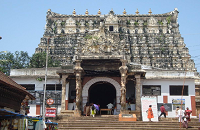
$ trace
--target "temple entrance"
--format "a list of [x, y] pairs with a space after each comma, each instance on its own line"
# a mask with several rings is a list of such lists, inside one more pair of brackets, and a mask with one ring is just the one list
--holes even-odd
[[107, 108], [107, 104], [112, 103], [114, 105], [116, 105], [116, 91], [115, 87], [111, 84], [107, 82], [101, 81], [96, 83], [91, 86], [88, 92], [89, 94], [89, 102], [92, 103], [99, 104], [100, 106], [100, 108]]

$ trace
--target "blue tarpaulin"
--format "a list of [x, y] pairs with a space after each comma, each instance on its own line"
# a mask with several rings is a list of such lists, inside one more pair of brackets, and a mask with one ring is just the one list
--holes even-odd
[[17, 113], [10, 111], [9, 111], [5, 109], [0, 109], [0, 117], [14, 117], [12, 116], [23, 118], [21, 117], [28, 118], [32, 118], [41, 119], [41, 118], [29, 116]]

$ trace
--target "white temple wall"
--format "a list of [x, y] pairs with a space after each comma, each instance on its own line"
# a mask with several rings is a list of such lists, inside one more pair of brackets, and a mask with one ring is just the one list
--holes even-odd
[[[30, 116], [34, 116], [32, 117], [36, 116], [36, 105], [34, 104], [29, 105], [30, 107], [29, 111], [31, 112], [27, 115]], [[39, 116], [38, 114], [37, 116]]]
[[[45, 81], [44, 80], [40, 81], [37, 81], [36, 78], [12, 78], [13, 80], [19, 84], [35, 84], [35, 89], [36, 91], [43, 90], [43, 86], [45, 83]], [[47, 79], [47, 84], [57, 84], [62, 83], [57, 79]]]
[[[43, 91], [43, 86], [45, 83], [45, 81], [44, 80], [40, 81], [37, 81], [36, 78], [19, 78], [15, 77], [17, 78], [12, 78], [13, 80], [19, 84], [21, 84], [23, 87], [23, 84], [34, 84], [35, 86], [35, 91]], [[36, 104], [29, 104], [30, 108], [28, 116], [39, 116], [41, 115], [37, 115], [36, 112]], [[59, 80], [55, 78], [56, 79], [47, 79], [47, 84], [60, 84]], [[62, 106], [58, 105], [58, 109], [57, 111], [59, 115], [61, 108], [61, 107]], [[42, 105], [40, 109], [40, 114], [42, 114]]]
[[[142, 80], [141, 91], [142, 89], [142, 85], [161, 85], [161, 95], [159, 96], [157, 96], [157, 102], [159, 103], [163, 103], [163, 96], [167, 96], [168, 98], [168, 103], [172, 103], [172, 100], [175, 99], [185, 99], [185, 108], [188, 107], [190, 108], [188, 109], [192, 109], [191, 102], [191, 96], [195, 96], [195, 86], [194, 79], [187, 79], [186, 78], [185, 83], [184, 83], [184, 79], [144, 79], [146, 80]], [[178, 95], [174, 96], [170, 95], [170, 87], [168, 86], [172, 85], [176, 85], [183, 86], [183, 82], [186, 87], [187, 85], [188, 87], [188, 96], [184, 96]], [[173, 103], [172, 106], [172, 111], [169, 111], [168, 113], [168, 117], [175, 117], [175, 110], [173, 110]], [[157, 113], [160, 114], [160, 112]]]
[[[159, 103], [163, 103], [163, 96], [167, 96], [168, 103], [172, 103], [172, 99], [181, 99], [181, 95], [173, 96], [170, 95], [169, 85], [176, 85], [183, 86], [184, 79], [148, 79], [150, 78], [141, 80], [141, 96], [142, 94], [142, 85], [160, 85], [161, 87], [161, 94], [162, 95], [158, 96], [157, 102]], [[43, 89], [43, 85], [45, 84], [44, 80], [40, 81], [37, 81], [35, 77], [27, 78], [29, 77], [24, 78], [20, 77], [12, 77], [13, 80], [19, 84], [35, 84], [35, 91], [42, 91]], [[187, 85], [188, 87], [188, 96], [183, 96], [183, 99], [185, 99], [185, 108], [188, 107], [191, 109], [191, 96], [195, 96], [195, 86], [194, 79], [186, 79], [184, 85]], [[111, 83], [116, 87], [117, 94], [117, 102], [121, 102], [119, 101], [120, 95], [120, 90], [118, 89], [117, 88], [121, 88], [115, 86], [119, 86], [121, 85], [116, 83], [111, 79], [103, 77], [98, 77], [100, 78], [95, 78], [86, 84], [87, 88], [87, 91], [91, 85], [96, 82], [101, 81], [107, 81]], [[27, 115], [36, 116], [36, 105], [32, 104], [30, 105], [30, 114]], [[47, 80], [47, 84], [59, 84], [59, 79], [57, 78], [53, 78], [55, 79], [49, 79]], [[84, 87], [83, 88], [83, 99], [86, 103], [87, 99], [87, 94]], [[168, 117], [175, 117], [175, 110], [170, 111], [172, 112], [168, 112]], [[73, 104], [68, 104], [68, 108], [69, 110], [72, 108]], [[59, 105], [58, 112], [59, 114], [60, 112], [60, 107]], [[120, 109], [120, 105], [116, 108]], [[68, 97], [67, 94], [66, 97]], [[83, 103], [84, 105], [84, 102]]]

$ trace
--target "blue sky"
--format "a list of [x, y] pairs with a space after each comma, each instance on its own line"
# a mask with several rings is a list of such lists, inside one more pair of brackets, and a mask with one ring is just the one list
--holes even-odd
[[0, 40], [0, 51], [8, 51], [12, 52], [19, 51], [27, 51], [31, 57], [34, 52], [36, 48], [40, 42], [40, 39], [43, 35], [46, 22], [46, 13], [49, 8], [54, 12], [62, 14], [72, 14], [74, 8], [77, 14], [84, 14], [87, 8], [90, 14], [97, 14], [99, 8], [103, 14], [107, 14], [112, 8], [116, 14], [122, 14], [125, 7], [127, 14], [135, 14], [137, 7], [141, 15], [142, 14], [147, 14], [150, 8], [154, 14], [160, 14], [169, 12], [174, 10], [174, 8], [178, 8], [179, 13], [178, 20], [180, 25], [179, 29], [186, 45], [189, 49], [189, 52], [192, 58], [195, 62], [198, 72], [200, 72], [200, 45], [199, 41], [200, 35], [199, 28], [200, 30], [200, 0], [136, 0], [1, 0], [0, 5], [0, 35], [3, 39]]

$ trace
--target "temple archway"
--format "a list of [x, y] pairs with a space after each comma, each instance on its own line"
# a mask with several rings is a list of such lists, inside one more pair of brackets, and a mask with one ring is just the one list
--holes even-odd
[[89, 102], [92, 103], [99, 104], [100, 106], [100, 108], [107, 108], [107, 104], [112, 103], [115, 107], [116, 103], [116, 91], [115, 87], [111, 84], [107, 82], [101, 82], [103, 81], [99, 82], [98, 82], [92, 85], [89, 90]]
[[121, 90], [120, 92], [121, 87], [119, 83], [113, 79], [112, 78], [104, 77], [97, 77], [95, 78], [94, 78], [90, 80], [83, 86], [82, 97], [82, 106], [83, 104], [82, 108], [86, 103], [88, 100], [89, 102], [89, 96], [88, 96], [89, 94], [89, 90], [92, 85], [99, 82], [104, 82], [108, 83], [114, 87], [116, 91], [116, 101], [117, 111], [119, 111], [121, 107], [120, 102]]

